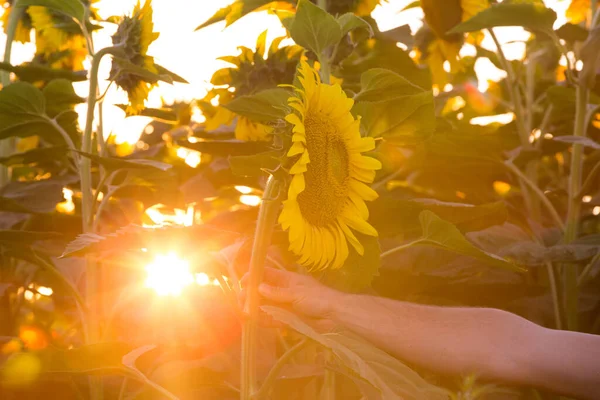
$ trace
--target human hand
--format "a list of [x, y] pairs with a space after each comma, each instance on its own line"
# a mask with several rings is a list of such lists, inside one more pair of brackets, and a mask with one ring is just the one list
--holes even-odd
[[[343, 293], [327, 287], [311, 277], [292, 272], [278, 270], [270, 268], [265, 268], [263, 282], [259, 287], [259, 293], [264, 299], [277, 304], [290, 307], [297, 313], [315, 320], [320, 325], [331, 327], [332, 323], [331, 319], [334, 307], [334, 305], [339, 304], [344, 295]], [[248, 281], [248, 274], [242, 280], [242, 286]], [[241, 294], [242, 300], [244, 300], [246, 289], [244, 288]]]

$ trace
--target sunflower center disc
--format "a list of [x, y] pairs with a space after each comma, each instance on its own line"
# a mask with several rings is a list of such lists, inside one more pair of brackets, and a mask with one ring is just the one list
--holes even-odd
[[313, 226], [327, 226], [334, 222], [341, 213], [348, 195], [349, 165], [348, 153], [343, 138], [343, 133], [324, 115], [307, 115], [305, 119], [306, 143], [310, 159], [305, 176], [305, 189], [298, 197], [298, 201], [302, 214]]

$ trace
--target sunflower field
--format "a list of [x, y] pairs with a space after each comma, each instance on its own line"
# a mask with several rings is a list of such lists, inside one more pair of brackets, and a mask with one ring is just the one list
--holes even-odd
[[[472, 399], [559, 399], [540, 389], [478, 379], [478, 370], [464, 376], [443, 376], [390, 355], [360, 337], [344, 332], [321, 332], [290, 309], [262, 304], [257, 291], [266, 267], [304, 273], [339, 291], [364, 293], [421, 304], [486, 307], [506, 310], [549, 328], [600, 334], [600, 79], [600, 11], [597, 0], [234, 0], [224, 1], [2, 0], [3, 54], [0, 69], [0, 399], [325, 399]], [[229, 31], [260, 16], [270, 24], [238, 31], [236, 52], [213, 51]], [[203, 39], [191, 43], [168, 31], [191, 17]], [[152, 54], [160, 34], [180, 61], [161, 66]], [[126, 14], [108, 15], [102, 8], [109, 3], [127, 3]], [[196, 82], [184, 73], [198, 69], [211, 72]], [[125, 126], [119, 134], [113, 129], [115, 117]], [[28, 59], [14, 54], [29, 48]], [[239, 302], [244, 277], [245, 302]]]

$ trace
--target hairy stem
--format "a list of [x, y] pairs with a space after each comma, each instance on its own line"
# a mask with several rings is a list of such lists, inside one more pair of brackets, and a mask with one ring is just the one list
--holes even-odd
[[[10, 64], [12, 51], [12, 46], [19, 22], [24, 12], [24, 8], [18, 6], [18, 0], [14, 0], [10, 9], [10, 13], [6, 29], [6, 38], [3, 62]], [[8, 138], [0, 141], [0, 157], [7, 157], [14, 152], [14, 138]], [[0, 164], [0, 188], [10, 182], [10, 168]], [[10, 71], [0, 71], [0, 82], [3, 88], [10, 84]]]
[[[582, 177], [583, 155], [583, 146], [580, 144], [574, 144], [572, 150], [569, 180], [567, 221], [564, 236], [564, 243], [568, 244], [577, 238], [579, 228], [579, 224], [581, 209], [581, 199], [578, 195], [581, 189]], [[575, 265], [566, 265], [563, 269], [563, 279], [566, 321], [568, 330], [577, 330], [578, 322], [578, 272]], [[586, 88], [578, 85], [576, 97], [576, 112], [574, 130], [574, 135], [580, 137], [585, 137], [586, 133], [586, 115], [589, 92]]]
[[280, 205], [279, 192], [282, 186], [277, 178], [271, 176], [267, 183], [259, 213], [250, 262], [249, 277], [247, 292], [246, 312], [247, 317], [243, 324], [242, 337], [241, 383], [241, 400], [250, 400], [252, 395], [256, 390], [256, 377], [257, 333], [260, 299], [258, 291], [258, 287], [262, 280], [267, 253], [274, 227], [277, 220]]

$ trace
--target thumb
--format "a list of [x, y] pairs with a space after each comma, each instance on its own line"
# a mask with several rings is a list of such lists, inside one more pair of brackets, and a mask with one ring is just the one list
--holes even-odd
[[272, 301], [276, 302], [285, 303], [290, 303], [295, 300], [295, 296], [291, 290], [287, 288], [277, 287], [271, 286], [264, 283], [260, 284], [258, 289], [260, 294], [265, 298]]

